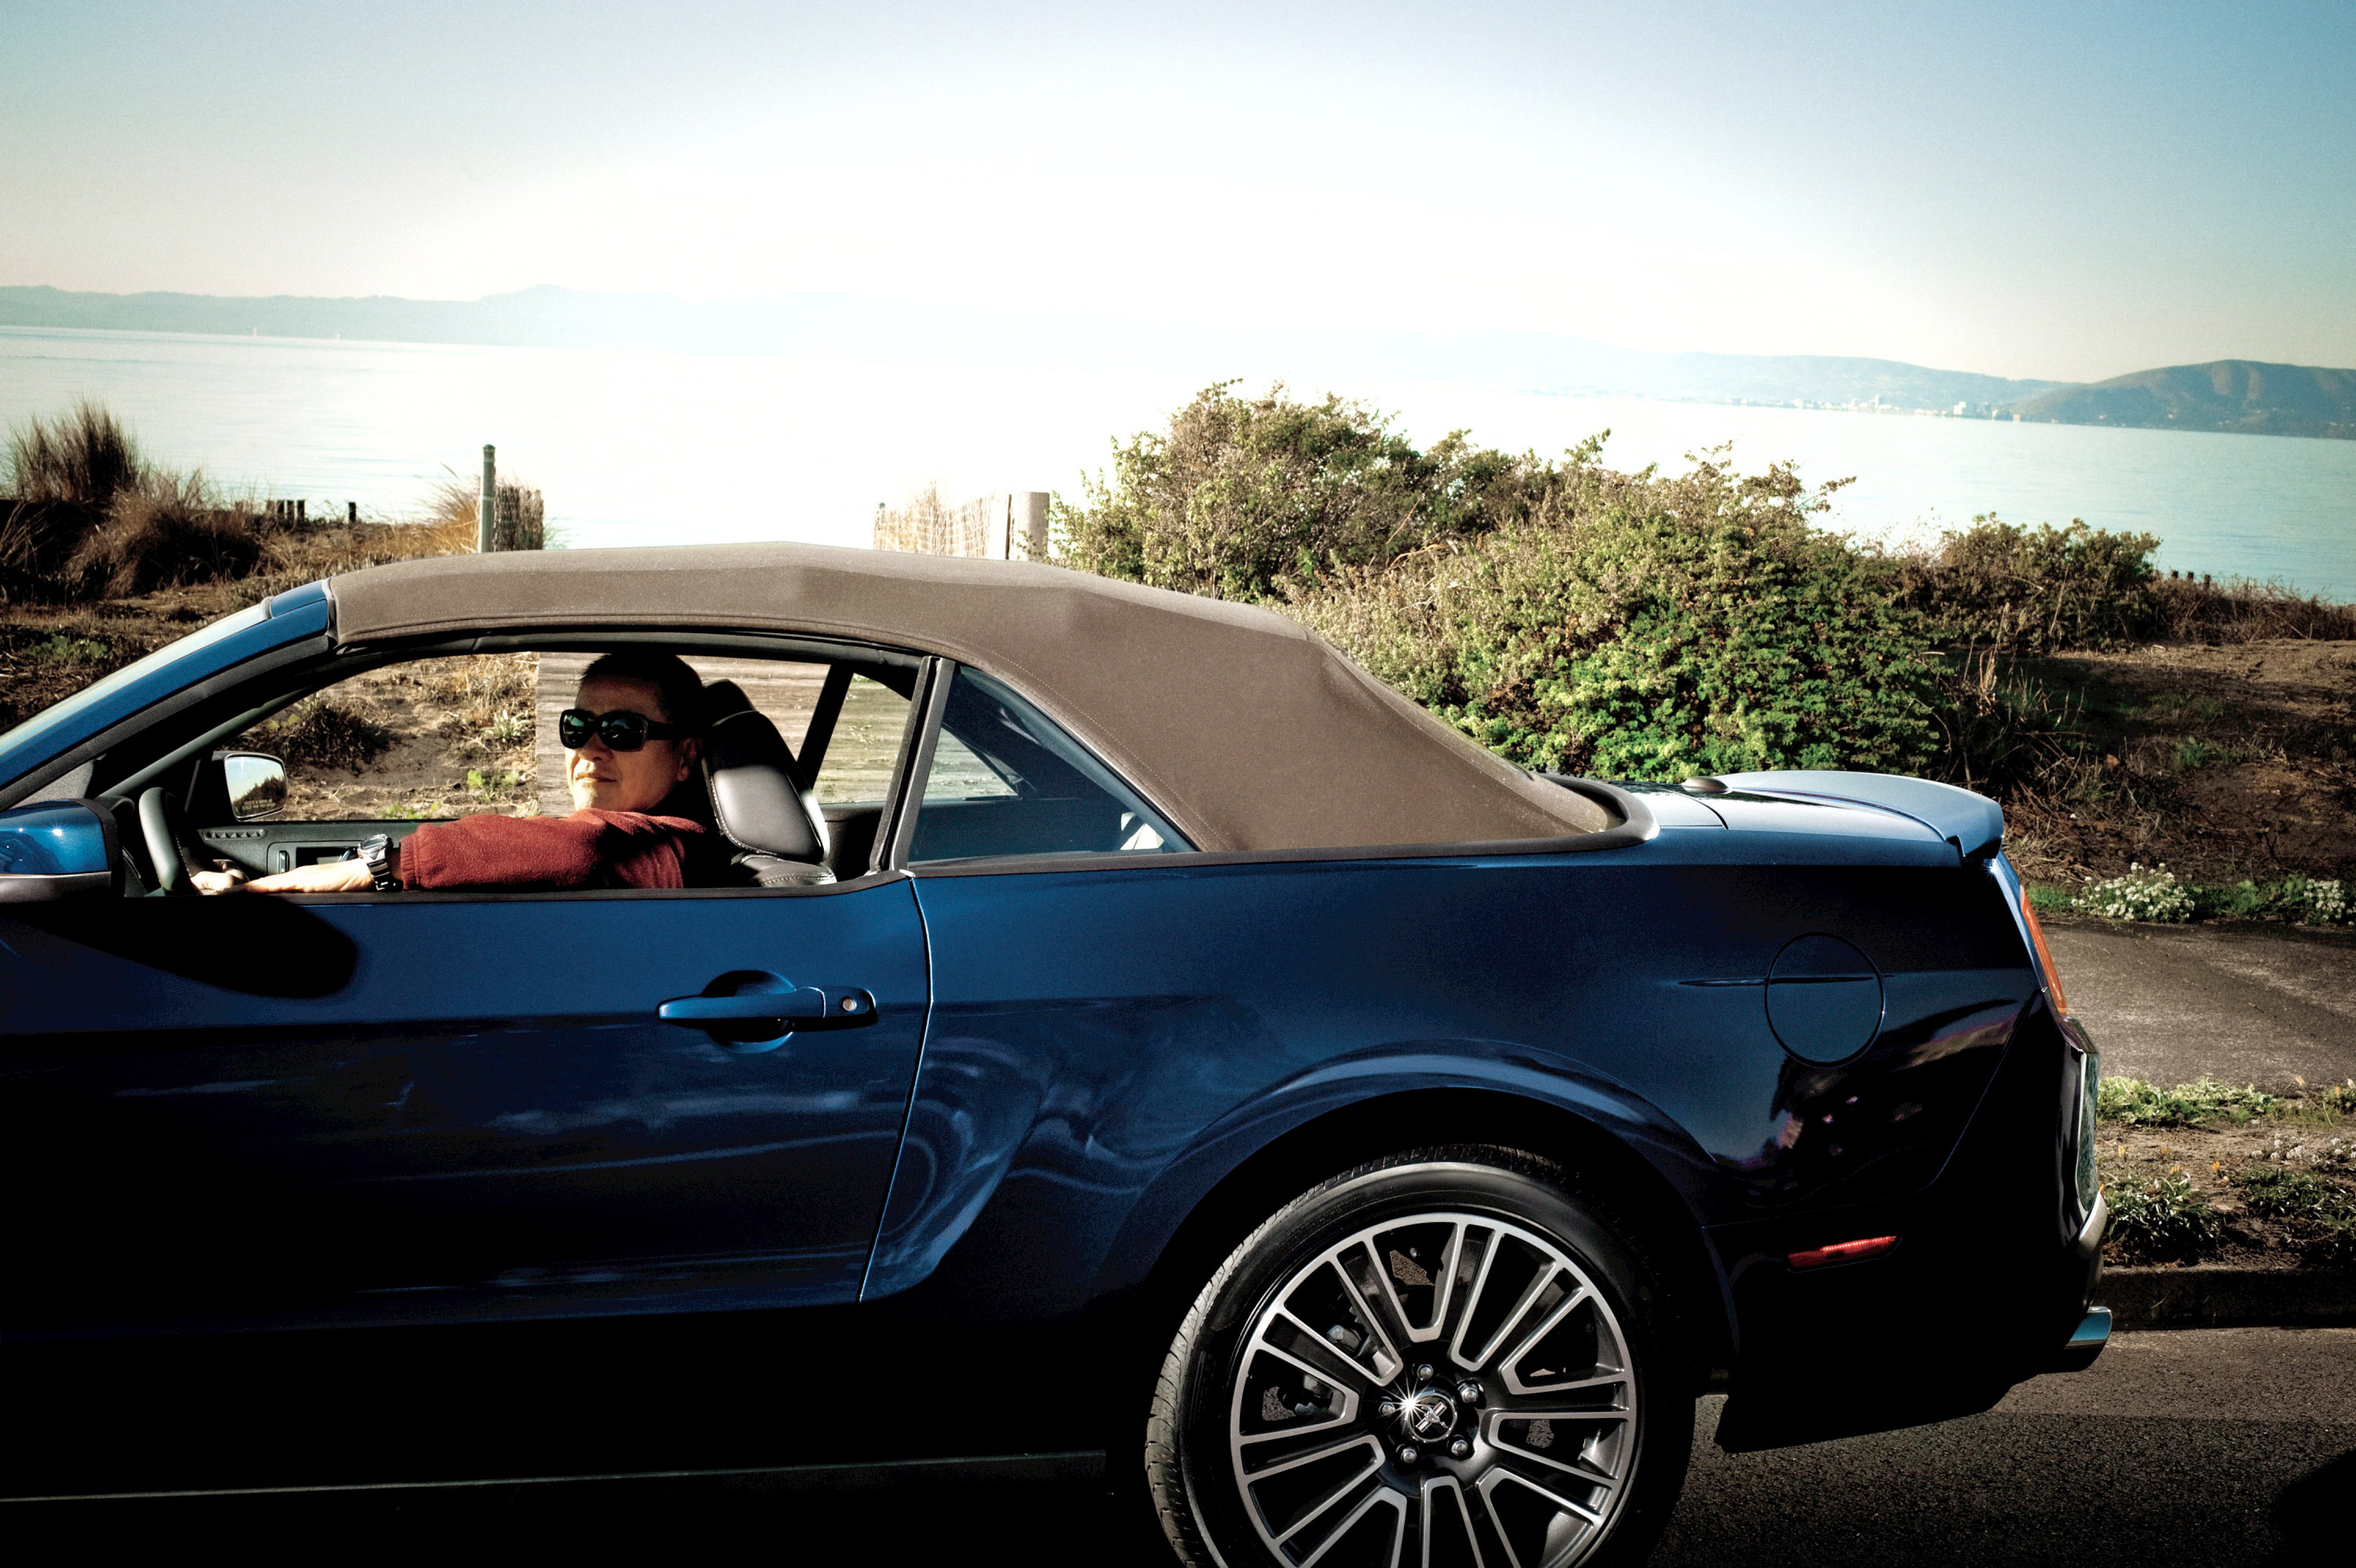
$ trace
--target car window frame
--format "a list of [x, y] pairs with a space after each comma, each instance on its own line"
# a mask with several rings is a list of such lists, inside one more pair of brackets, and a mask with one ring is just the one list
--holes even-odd
[[[274, 894], [294, 902], [539, 901], [624, 898], [830, 896], [905, 875], [880, 851], [894, 839], [910, 768], [911, 748], [919, 739], [936, 656], [917, 650], [822, 635], [725, 628], [710, 631], [637, 626], [478, 630], [304, 651], [313, 656], [255, 660], [199, 683], [146, 710], [154, 724], [178, 726], [192, 708], [206, 709], [195, 731], [181, 733], [95, 795], [103, 809], [155, 784], [170, 785], [211, 747], [313, 694], [369, 670], [429, 658], [505, 652], [603, 653], [624, 647], [652, 646], [685, 655], [709, 654], [829, 665], [829, 690], [838, 671], [909, 670], [911, 702], [869, 865], [861, 872], [826, 883], [781, 887], [534, 890], [459, 889]], [[143, 730], [119, 724], [109, 731], [108, 739], [135, 738]], [[247, 699], [224, 709], [218, 703], [242, 695]]]
[[[894, 841], [894, 866], [913, 876], [988, 874], [1012, 870], [1100, 869], [1109, 864], [1143, 869], [1199, 861], [1206, 852], [1197, 849], [1139, 851], [1108, 850], [1074, 850], [964, 857], [912, 861], [908, 857], [924, 805], [924, 788], [931, 770], [952, 686], [964, 663], [944, 656], [934, 659], [920, 762], [904, 815], [894, 819], [903, 834]], [[1041, 721], [1054, 726], [1063, 738], [1141, 802], [1163, 823], [1178, 833], [1177, 816], [1052, 716], [1044, 704], [1017, 680], [973, 665], [974, 673], [1009, 690], [1029, 706]]]

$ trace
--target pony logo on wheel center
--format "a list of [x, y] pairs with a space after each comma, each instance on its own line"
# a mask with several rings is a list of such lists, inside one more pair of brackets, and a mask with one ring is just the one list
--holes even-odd
[[1458, 1413], [1454, 1403], [1439, 1391], [1428, 1390], [1413, 1397], [1403, 1412], [1405, 1424], [1409, 1434], [1419, 1440], [1428, 1443], [1436, 1442], [1450, 1435], [1456, 1424]]

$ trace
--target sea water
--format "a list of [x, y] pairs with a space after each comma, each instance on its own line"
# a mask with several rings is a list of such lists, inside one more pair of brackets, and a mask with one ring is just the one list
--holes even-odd
[[[203, 470], [224, 489], [388, 517], [415, 511], [435, 481], [477, 482], [482, 444], [496, 443], [502, 474], [542, 489], [553, 529], [567, 548], [775, 539], [865, 545], [876, 508], [936, 482], [951, 501], [999, 490], [1053, 490], [1078, 499], [1084, 476], [1107, 467], [1111, 442], [1165, 423], [1201, 387], [1245, 367], [1117, 370], [949, 365], [0, 328], [0, 419], [13, 428], [88, 396], [124, 419], [154, 461]], [[1750, 470], [1789, 460], [1810, 483], [1848, 478], [1826, 521], [1867, 538], [1922, 539], [1987, 512], [2019, 523], [2070, 521], [2158, 535], [2163, 569], [2286, 581], [2302, 591], [2356, 602], [2356, 443], [1563, 395], [1419, 382], [1324, 383], [1310, 366], [1280, 368], [1296, 395], [1338, 391], [1390, 412], [1419, 443], [1461, 428], [1483, 444], [1555, 454], [1607, 428], [1612, 465], [1682, 467], [1689, 453], [1731, 442], [1733, 462]]]

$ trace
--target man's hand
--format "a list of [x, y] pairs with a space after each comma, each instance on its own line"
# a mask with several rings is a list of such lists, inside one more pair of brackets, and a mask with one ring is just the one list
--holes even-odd
[[369, 891], [374, 883], [366, 864], [355, 859], [313, 864], [253, 880], [249, 885], [250, 891], [267, 892], [327, 892]]
[[191, 879], [199, 891], [209, 894], [243, 891], [266, 893], [359, 891], [370, 890], [374, 883], [367, 866], [357, 859], [316, 863], [280, 873], [250, 880], [241, 869], [192, 873]]

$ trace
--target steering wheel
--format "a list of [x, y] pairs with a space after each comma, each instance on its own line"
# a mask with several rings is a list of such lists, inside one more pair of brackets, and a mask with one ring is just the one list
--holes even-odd
[[138, 798], [138, 813], [145, 850], [158, 887], [168, 895], [194, 895], [198, 891], [190, 875], [185, 846], [192, 840], [188, 821], [177, 798], [160, 785], [145, 790]]

